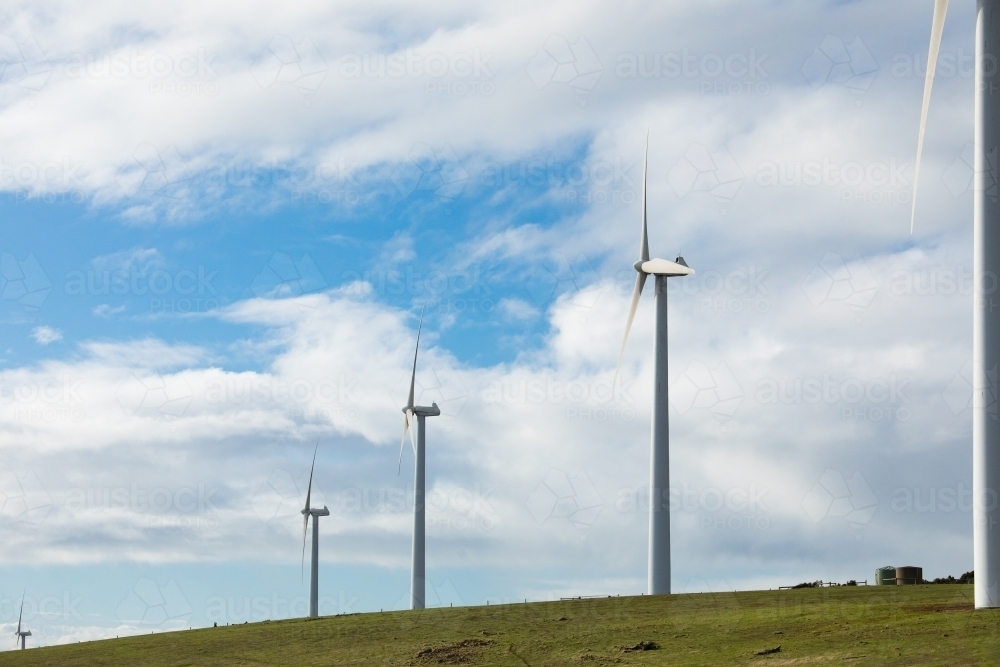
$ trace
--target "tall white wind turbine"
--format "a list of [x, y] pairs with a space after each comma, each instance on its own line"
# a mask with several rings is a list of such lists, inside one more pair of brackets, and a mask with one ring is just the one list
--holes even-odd
[[[423, 311], [419, 323], [407, 404], [402, 410], [404, 414], [404, 424], [399, 456], [398, 473], [401, 469], [401, 462], [406, 436], [409, 431], [412, 446], [415, 456], [414, 489], [414, 523], [412, 549], [410, 609], [421, 609], [425, 608], [425, 417], [440, 416], [440, 411], [435, 402], [431, 407], [414, 405], [415, 375], [423, 315]], [[417, 423], [415, 435], [412, 423], [414, 415]]]
[[30, 630], [22, 630], [22, 622], [24, 598], [24, 593], [22, 596], [22, 602], [20, 608], [16, 634], [16, 644], [20, 643], [20, 649], [23, 650], [26, 648], [25, 643], [25, 638], [32, 635]]
[[671, 590], [669, 488], [669, 409], [668, 386], [668, 315], [667, 278], [694, 274], [680, 255], [674, 262], [663, 259], [650, 259], [648, 245], [646, 194], [646, 176], [648, 157], [648, 141], [647, 137], [643, 176], [641, 235], [638, 261], [633, 264], [637, 276], [613, 383], [617, 378], [628, 337], [647, 276], [655, 276], [655, 358], [654, 395], [652, 421], [648, 571], [647, 589], [649, 594], [669, 594]]
[[[974, 363], [973, 436], [973, 492], [975, 599], [976, 608], [1000, 608], [1000, 495], [1000, 423], [997, 419], [996, 404], [998, 397], [997, 370], [1000, 363], [1000, 307], [983, 277], [1000, 275], [1000, 206], [994, 193], [987, 187], [997, 179], [997, 159], [1000, 154], [1000, 87], [996, 63], [1000, 61], [1000, 0], [976, 0], [975, 131], [974, 247], [973, 359]], [[916, 211], [916, 192], [932, 89], [949, 0], [935, 0], [914, 172], [914, 193], [911, 211], [911, 234]]]
[[329, 516], [330, 512], [326, 506], [322, 508], [312, 508], [310, 504], [311, 498], [311, 488], [315, 464], [316, 454], [318, 450], [318, 442], [317, 442], [312, 463], [304, 508], [301, 512], [304, 516], [304, 524], [302, 562], [302, 567], [304, 571], [305, 548], [310, 516], [313, 520], [313, 526], [311, 560], [311, 571], [309, 617], [318, 617], [318, 590], [319, 538], [318, 517], [323, 516]]

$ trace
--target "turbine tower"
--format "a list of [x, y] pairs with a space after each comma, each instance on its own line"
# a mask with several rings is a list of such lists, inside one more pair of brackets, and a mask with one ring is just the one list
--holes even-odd
[[[974, 247], [973, 342], [973, 491], [975, 608], [1000, 608], [1000, 508], [996, 500], [1000, 491], [1000, 423], [997, 419], [996, 404], [998, 398], [997, 369], [1000, 362], [1000, 306], [990, 288], [985, 287], [984, 277], [1000, 275], [1000, 210], [995, 193], [988, 188], [998, 178], [997, 161], [1000, 144], [1000, 88], [996, 79], [996, 63], [1000, 57], [1000, 0], [976, 0], [975, 129]], [[924, 88], [914, 175], [914, 193], [911, 211], [911, 235], [916, 211], [916, 195], [929, 105], [949, 0], [935, 0], [927, 69]]]
[[[404, 426], [401, 441], [397, 474], [401, 469], [401, 461], [407, 433], [409, 430], [412, 447], [415, 455], [414, 490], [414, 523], [412, 549], [410, 609], [421, 609], [425, 608], [425, 417], [440, 416], [440, 411], [435, 402], [431, 407], [414, 405], [415, 373], [423, 315], [422, 311], [418, 331], [407, 404], [402, 410], [404, 414]], [[417, 421], [415, 435], [411, 425], [415, 415]]]
[[26, 630], [22, 631], [22, 621], [24, 598], [24, 593], [22, 596], [22, 601], [20, 609], [18, 623], [16, 633], [16, 644], [20, 642], [20, 649], [23, 650], [26, 648], [25, 643], [25, 638], [32, 635], [31, 630]]
[[655, 276], [655, 357], [654, 396], [651, 435], [651, 461], [648, 570], [647, 590], [649, 594], [670, 594], [671, 588], [669, 483], [669, 408], [668, 385], [668, 312], [667, 285], [668, 278], [689, 275], [695, 273], [679, 255], [674, 262], [663, 259], [650, 259], [648, 245], [646, 194], [646, 176], [648, 157], [648, 135], [644, 159], [641, 231], [639, 259], [632, 267], [638, 272], [614, 378], [613, 385], [617, 378], [628, 337], [647, 276]]
[[313, 525], [311, 559], [311, 572], [309, 617], [318, 617], [318, 584], [319, 538], [318, 517], [323, 516], [329, 516], [330, 512], [326, 506], [322, 508], [311, 508], [310, 502], [311, 498], [311, 487], [315, 464], [316, 454], [318, 450], [318, 442], [317, 441], [311, 468], [304, 510], [300, 510], [304, 517], [303, 550], [302, 555], [302, 567], [304, 572], [305, 547], [310, 516], [313, 520]]

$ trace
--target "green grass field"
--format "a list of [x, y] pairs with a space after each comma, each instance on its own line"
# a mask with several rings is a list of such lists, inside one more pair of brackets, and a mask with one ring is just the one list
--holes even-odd
[[[1000, 611], [973, 611], [971, 585], [926, 585], [907, 587], [855, 587], [575, 600], [571, 601], [368, 614], [261, 623], [149, 635], [89, 643], [0, 653], [0, 664], [13, 666], [154, 667], [263, 665], [301, 666], [314, 665], [435, 665], [444, 664], [542, 666], [619, 664], [626, 665], [1000, 665]], [[658, 647], [643, 651], [640, 644], [649, 642]], [[780, 651], [756, 654], [780, 646]]]

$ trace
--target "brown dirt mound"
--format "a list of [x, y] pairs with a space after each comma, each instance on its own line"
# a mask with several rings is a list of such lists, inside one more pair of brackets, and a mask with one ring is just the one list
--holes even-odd
[[659, 649], [659, 645], [655, 642], [651, 641], [641, 641], [636, 644], [629, 646], [624, 646], [620, 647], [622, 652], [636, 652], [654, 650]]
[[458, 642], [435, 647], [425, 647], [416, 654], [417, 659], [425, 662], [441, 664], [456, 664], [467, 663], [480, 654], [487, 647], [494, 642], [478, 639], [466, 639]]

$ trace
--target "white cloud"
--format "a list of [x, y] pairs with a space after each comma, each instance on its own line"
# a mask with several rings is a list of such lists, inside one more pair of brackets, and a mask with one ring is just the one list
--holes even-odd
[[63, 339], [62, 333], [55, 329], [46, 325], [42, 325], [34, 328], [32, 331], [32, 336], [36, 343], [44, 346]]
[[504, 318], [511, 320], [531, 320], [537, 318], [540, 314], [539, 310], [524, 300], [515, 298], [504, 298], [499, 301], [497, 307]]
[[137, 246], [130, 249], [99, 256], [92, 259], [91, 263], [97, 270], [104, 271], [145, 274], [151, 269], [161, 267], [163, 263], [162, 254], [155, 248], [145, 248]]
[[96, 317], [109, 318], [126, 311], [127, 309], [126, 305], [112, 306], [109, 304], [100, 304], [92, 309], [92, 314]]

